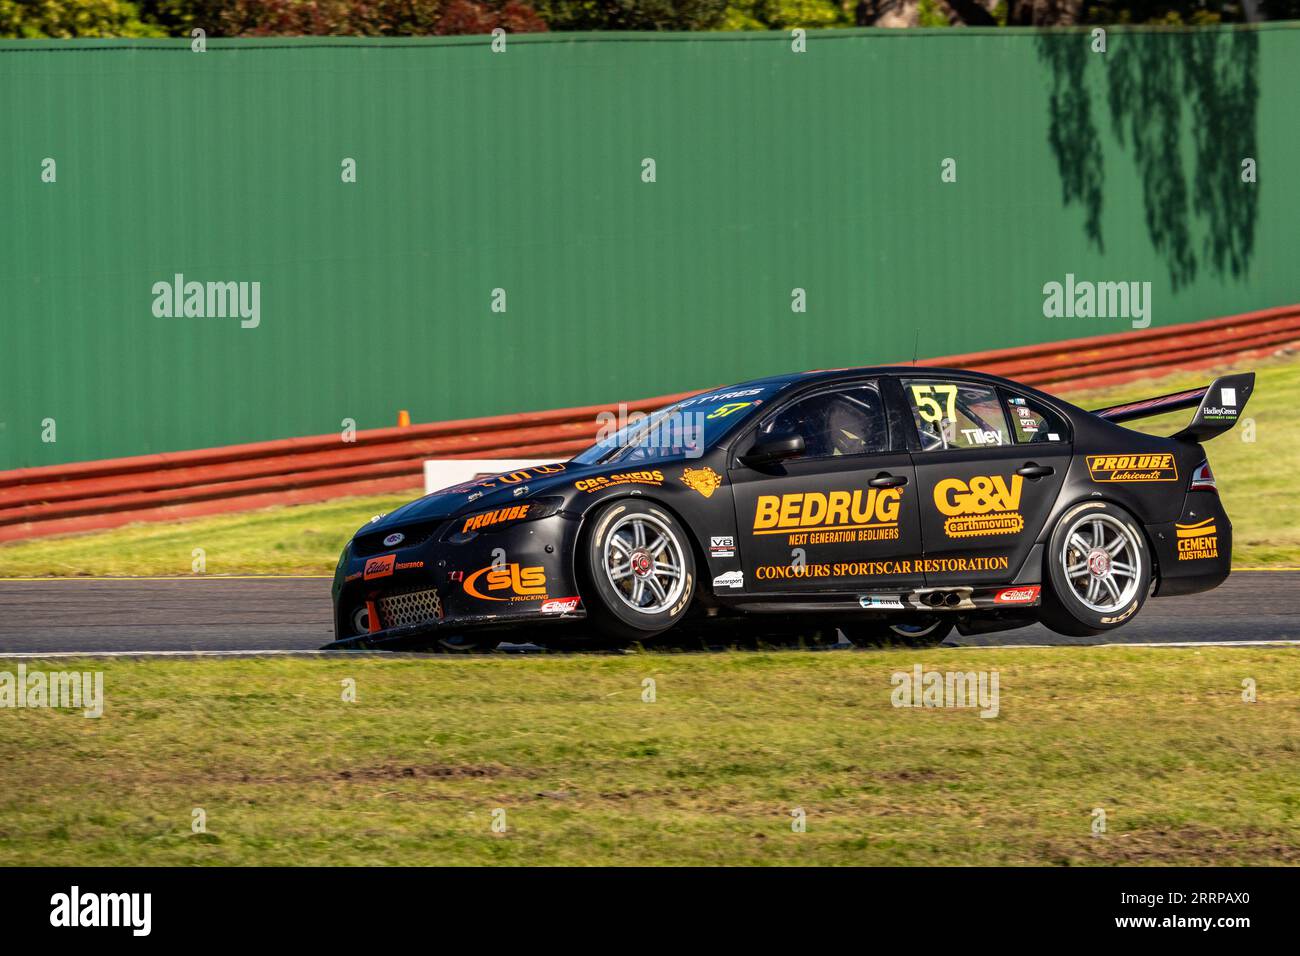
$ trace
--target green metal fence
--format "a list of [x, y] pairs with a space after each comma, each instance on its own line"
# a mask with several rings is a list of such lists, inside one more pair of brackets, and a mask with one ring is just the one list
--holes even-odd
[[[1109, 33], [1104, 54], [1088, 31], [834, 31], [810, 34], [801, 53], [787, 34], [527, 35], [494, 53], [488, 39], [215, 41], [197, 53], [184, 41], [0, 43], [0, 469], [204, 446], [393, 424], [398, 408], [424, 421], [641, 397], [787, 370], [889, 361], [934, 355], [1125, 330], [1133, 318], [1044, 317], [1046, 282], [1150, 282], [1150, 324], [1164, 325], [1298, 301], [1300, 30], [1286, 24], [1257, 29]], [[209, 298], [209, 283], [259, 283], [258, 325]], [[186, 316], [186, 282], [205, 283], [189, 309], [228, 317]], [[183, 275], [179, 316], [170, 284]], [[1245, 161], [1254, 161], [1256, 182], [1242, 182]]]

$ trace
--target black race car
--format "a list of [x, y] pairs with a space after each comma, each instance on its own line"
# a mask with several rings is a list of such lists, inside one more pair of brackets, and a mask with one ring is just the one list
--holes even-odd
[[[1089, 412], [1030, 387], [987, 374], [938, 368], [879, 367], [785, 375], [706, 392], [624, 424], [569, 461], [464, 483], [421, 498], [363, 526], [341, 553], [333, 585], [337, 648], [488, 647], [506, 639], [540, 642], [586, 640], [646, 641], [687, 620], [706, 627], [746, 616], [832, 626], [854, 639], [887, 633], [937, 643], [955, 626], [965, 635], [1041, 622], [1062, 634], [1091, 636], [1123, 625], [1148, 598], [1213, 589], [1231, 573], [1231, 528], [1201, 442], [1233, 427], [1253, 390], [1254, 373], [1225, 376], [1201, 388]], [[1169, 437], [1155, 437], [1123, 427], [1128, 420], [1195, 407], [1191, 424]]]

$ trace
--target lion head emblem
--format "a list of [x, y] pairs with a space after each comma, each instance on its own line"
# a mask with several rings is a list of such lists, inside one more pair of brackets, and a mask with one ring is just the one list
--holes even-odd
[[698, 469], [686, 468], [680, 479], [689, 487], [708, 499], [722, 484], [722, 478], [708, 466]]

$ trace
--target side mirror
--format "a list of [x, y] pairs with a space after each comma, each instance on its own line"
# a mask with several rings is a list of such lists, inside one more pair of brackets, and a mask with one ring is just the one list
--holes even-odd
[[740, 457], [742, 463], [751, 467], [757, 467], [800, 456], [805, 453], [806, 447], [804, 437], [796, 434], [788, 434], [774, 436], [755, 444], [749, 451]]

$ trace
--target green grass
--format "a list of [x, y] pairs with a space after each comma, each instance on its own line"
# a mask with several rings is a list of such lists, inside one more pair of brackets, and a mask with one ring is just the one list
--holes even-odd
[[[107, 707], [98, 721], [68, 711], [0, 709], [0, 865], [381, 864], [855, 864], [1300, 864], [1300, 654], [1284, 648], [1091, 648], [527, 657], [136, 660], [27, 662], [28, 669], [103, 669]], [[1001, 699], [999, 716], [982, 720], [975, 711], [891, 707], [891, 674], [920, 662], [933, 670], [997, 669]], [[1259, 702], [1242, 702], [1242, 679], [1257, 681]], [[1091, 834], [1094, 807], [1107, 812], [1107, 833]], [[356, 680], [357, 703], [340, 700], [345, 677]], [[193, 809], [206, 812], [206, 834], [191, 833]], [[807, 831], [791, 832], [792, 809], [806, 812]], [[657, 701], [642, 702], [644, 679], [655, 679]], [[505, 810], [506, 833], [491, 830], [496, 809]]]
[[[0, 545], [0, 577], [103, 575], [190, 575], [194, 548], [204, 548], [207, 574], [330, 574], [346, 539], [372, 515], [390, 510], [416, 495], [408, 494], [342, 499], [323, 504], [286, 507], [164, 524], [140, 524], [102, 532]], [[1252, 433], [1241, 425], [1206, 445], [1234, 528], [1234, 562], [1237, 567], [1300, 565], [1300, 502], [1292, 486], [1300, 468], [1300, 361], [1291, 358], [1244, 365], [1259, 369], [1256, 391], [1246, 410], [1254, 424], [1254, 442], [1242, 441]], [[1064, 396], [1088, 408], [1208, 383], [1216, 371], [1198, 371], [1086, 393], [1070, 393]], [[1133, 424], [1157, 434], [1171, 434], [1190, 420], [1189, 410]]]
[[416, 488], [406, 494], [336, 499], [320, 504], [281, 507], [167, 523], [140, 523], [106, 531], [33, 540], [0, 545], [0, 577], [106, 575], [191, 575], [194, 549], [203, 548], [206, 574], [332, 574], [343, 547], [352, 534], [375, 514], [386, 513], [420, 494]]

